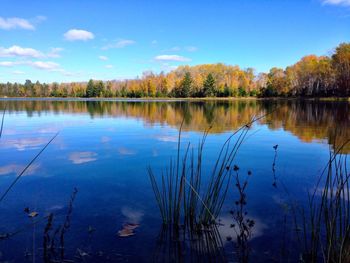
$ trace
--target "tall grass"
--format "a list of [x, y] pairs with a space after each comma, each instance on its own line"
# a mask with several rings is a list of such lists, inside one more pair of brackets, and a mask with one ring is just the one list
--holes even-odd
[[205, 131], [202, 138], [198, 144], [197, 151], [188, 142], [182, 154], [181, 142], [182, 124], [181, 124], [178, 137], [177, 156], [175, 160], [171, 159], [168, 167], [162, 173], [158, 181], [151, 167], [147, 168], [151, 183], [160, 212], [164, 224], [170, 224], [175, 226], [186, 225], [199, 228], [209, 226], [214, 224], [220, 212], [227, 193], [232, 175], [232, 164], [253, 123], [264, 116], [258, 118], [254, 118], [247, 124], [243, 126], [229, 136], [222, 146], [215, 163], [209, 175], [209, 184], [203, 189], [202, 181], [203, 167], [203, 156], [205, 143], [210, 129]]
[[344, 143], [342, 146], [330, 153], [328, 164], [319, 180], [313, 193], [309, 195], [308, 208], [301, 210], [302, 224], [301, 239], [304, 247], [301, 257], [303, 262], [345, 263], [350, 262], [350, 203], [349, 182], [350, 174], [347, 168], [348, 159], [346, 155], [341, 154], [341, 150], [345, 145]]

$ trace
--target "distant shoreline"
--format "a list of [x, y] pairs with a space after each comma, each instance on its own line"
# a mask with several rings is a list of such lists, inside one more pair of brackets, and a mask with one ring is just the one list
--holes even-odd
[[0, 97], [0, 101], [115, 101], [146, 102], [166, 102], [189, 101], [230, 101], [243, 100], [247, 101], [252, 100], [297, 100], [320, 101], [350, 101], [350, 97], [265, 97], [261, 98], [253, 97], [215, 97], [193, 98], [169, 98], [165, 97], [153, 98], [152, 97], [148, 98], [128, 98], [124, 97], [106, 98], [93, 98], [71, 97]]

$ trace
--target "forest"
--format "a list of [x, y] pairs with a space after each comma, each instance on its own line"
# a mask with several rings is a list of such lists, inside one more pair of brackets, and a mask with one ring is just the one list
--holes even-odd
[[92, 98], [103, 97], [107, 98], [116, 97], [136, 98], [151, 97], [197, 98], [204, 97], [346, 97], [350, 96], [350, 43], [342, 43], [328, 56], [309, 55], [302, 58], [296, 63], [283, 69], [275, 67], [270, 69], [269, 73], [260, 73], [256, 74], [253, 68], [242, 69], [238, 66], [227, 65], [222, 63], [191, 66], [180, 66], [176, 69], [168, 73], [155, 74], [151, 72], [145, 72], [141, 77], [134, 79], [109, 81], [93, 80], [86, 82], [56, 83], [41, 83], [37, 80], [34, 84], [31, 80], [26, 80], [24, 84], [16, 83], [0, 83], [0, 96], [5, 97], [71, 97]]

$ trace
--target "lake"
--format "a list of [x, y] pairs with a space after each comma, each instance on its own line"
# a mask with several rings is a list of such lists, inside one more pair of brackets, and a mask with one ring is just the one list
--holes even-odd
[[[286, 258], [295, 263], [299, 257], [299, 249], [293, 233], [293, 217], [288, 208], [289, 202], [298, 202], [301, 206], [306, 205], [308, 191], [314, 187], [321, 172], [327, 163], [330, 151], [350, 138], [350, 102], [299, 100], [237, 100], [191, 101], [137, 101], [29, 100], [0, 100], [0, 109], [6, 108], [2, 136], [0, 140], [0, 194], [3, 194], [16, 177], [54, 135], [59, 134], [16, 183], [0, 203], [0, 262], [42, 262], [48, 216], [52, 212], [52, 234], [65, 220], [67, 224], [64, 243], [65, 258], [77, 262], [151, 262], [210, 260], [210, 254], [220, 253], [223, 261], [235, 261], [235, 233], [232, 227], [233, 221], [230, 211], [234, 208], [238, 193], [233, 180], [230, 185], [218, 219], [220, 223], [217, 230], [221, 239], [205, 251], [191, 247], [189, 239], [172, 249], [175, 241], [165, 235], [161, 217], [147, 170], [151, 166], [157, 179], [167, 167], [171, 158], [176, 158], [179, 129], [183, 120], [180, 152], [182, 157], [188, 144], [196, 150], [205, 130], [210, 127], [203, 152], [203, 185], [207, 184], [221, 147], [232, 133], [249, 122], [254, 117], [265, 116], [252, 124], [234, 160], [242, 176], [251, 171], [246, 191], [248, 216], [255, 221], [250, 241], [251, 262], [283, 262]], [[133, 227], [132, 236], [120, 237], [118, 233], [127, 224]], [[70, 214], [69, 203], [76, 187], [77, 191]], [[349, 155], [350, 147], [345, 145], [341, 154]], [[191, 254], [197, 254], [194, 260]]]

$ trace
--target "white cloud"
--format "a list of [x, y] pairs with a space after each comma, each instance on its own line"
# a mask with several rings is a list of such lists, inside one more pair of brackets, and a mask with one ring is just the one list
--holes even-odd
[[334, 5], [350, 6], [350, 0], [323, 0], [323, 4]]
[[109, 64], [104, 66], [106, 67], [105, 68], [109, 69], [113, 68], [113, 65]]
[[0, 29], [9, 30], [14, 29], [18, 29], [33, 30], [35, 29], [34, 25], [27, 20], [22, 18], [12, 17], [14, 18], [6, 18], [0, 17]]
[[15, 45], [8, 48], [6, 48], [0, 47], [0, 57], [17, 57], [15, 56], [24, 57], [28, 57], [37, 58], [44, 57], [44, 54], [41, 52], [32, 48], [25, 48]]
[[151, 43], [153, 45], [157, 45], [158, 43], [158, 41], [156, 40], [152, 40]]
[[14, 45], [8, 48], [0, 47], [0, 57], [15, 57], [36, 58], [47, 58], [45, 57], [52, 58], [56, 58], [60, 57], [60, 52], [63, 51], [63, 48], [51, 48], [49, 52], [47, 53], [46, 54], [38, 50], [31, 48], [21, 47], [17, 45]]
[[192, 60], [190, 59], [182, 56], [176, 55], [158, 55], [160, 56], [156, 56], [154, 59], [158, 61], [168, 61], [183, 62], [187, 62]]
[[79, 40], [86, 41], [93, 39], [94, 39], [94, 34], [91, 32], [85, 30], [77, 29], [71, 29], [64, 34], [64, 38], [69, 41], [75, 41]]
[[117, 42], [106, 45], [101, 48], [104, 50], [115, 48], [124, 48], [124, 47], [132, 45], [136, 43], [134, 40], [122, 39], [123, 40], [118, 40]]
[[18, 66], [22, 65], [32, 67], [41, 70], [52, 71], [64, 73], [66, 71], [65, 70], [61, 68], [59, 64], [54, 62], [48, 61], [32, 61], [28, 60], [24, 61], [25, 60], [21, 61], [0, 61], [0, 67], [11, 67]]
[[20, 64], [22, 63], [11, 61], [0, 61], [0, 66], [3, 67], [12, 67]]
[[103, 61], [109, 60], [108, 59], [108, 57], [104, 56], [99, 56], [98, 58]]
[[34, 67], [35, 68], [39, 69], [53, 71], [51, 70], [56, 70], [60, 68], [60, 65], [56, 63], [48, 61], [36, 61], [32, 62], [29, 62], [28, 65], [30, 65]]

